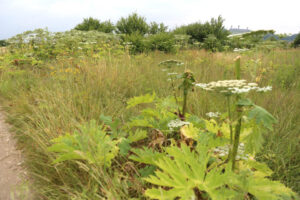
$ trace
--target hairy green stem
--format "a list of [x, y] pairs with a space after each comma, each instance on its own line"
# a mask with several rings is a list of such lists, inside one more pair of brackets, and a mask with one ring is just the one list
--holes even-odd
[[[238, 150], [240, 137], [240, 134], [242, 122], [242, 106], [237, 105], [236, 109], [237, 115], [237, 124], [235, 127], [235, 131], [233, 143], [233, 147], [231, 156], [232, 166], [232, 170], [236, 169], [235, 168], [236, 158]], [[240, 57], [237, 57], [235, 61], [236, 74], [236, 78], [239, 80], [241, 76], [240, 75]], [[240, 99], [240, 95], [237, 95], [236, 100], [237, 103]]]
[[236, 127], [235, 125], [235, 130], [234, 139], [233, 148], [231, 157], [232, 165], [232, 170], [236, 169], [235, 168], [235, 163], [238, 150], [240, 136], [242, 121], [242, 106], [237, 106], [237, 113], [238, 121]]
[[185, 118], [186, 109], [187, 103], [187, 97], [188, 93], [187, 89], [184, 89], [183, 94], [184, 99], [183, 100], [182, 115], [183, 121]]
[[227, 96], [227, 104], [228, 114], [229, 120], [230, 136], [230, 145], [229, 149], [228, 158], [232, 157], [231, 156], [233, 141], [233, 133], [232, 122], [232, 118], [230, 106], [230, 96]]

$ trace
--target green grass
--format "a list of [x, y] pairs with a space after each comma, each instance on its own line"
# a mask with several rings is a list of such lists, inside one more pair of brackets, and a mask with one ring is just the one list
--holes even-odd
[[[134, 163], [128, 160], [126, 165], [120, 166], [117, 161], [110, 169], [106, 170], [82, 164], [81, 168], [74, 162], [61, 163], [53, 166], [54, 154], [47, 152], [51, 139], [68, 132], [73, 132], [79, 125], [92, 119], [100, 123], [100, 115], [105, 114], [124, 121], [137, 113], [137, 109], [126, 110], [126, 102], [129, 98], [154, 91], [160, 97], [172, 95], [167, 75], [156, 65], [161, 61], [173, 58], [184, 62], [186, 67], [193, 71], [197, 82], [206, 82], [224, 79], [234, 79], [234, 64], [233, 59], [238, 55], [234, 53], [208, 53], [204, 51], [191, 51], [181, 51], [175, 55], [156, 52], [146, 55], [142, 54], [132, 57], [128, 55], [104, 58], [96, 60], [88, 57], [82, 58], [65, 59], [49, 61], [39, 68], [27, 66], [8, 67], [1, 70], [0, 81], [0, 93], [3, 106], [8, 113], [8, 120], [14, 127], [20, 148], [24, 149], [26, 160], [25, 164], [33, 181], [35, 192], [40, 199], [97, 199], [102, 198], [94, 191], [100, 191], [110, 199], [125, 199], [129, 196], [140, 198], [143, 190], [140, 180], [130, 180], [134, 171]], [[268, 53], [260, 52], [250, 52], [243, 55], [241, 60], [242, 70], [242, 78], [253, 82], [259, 77], [260, 81], [259, 85], [273, 85], [272, 92], [253, 96], [254, 102], [270, 111], [279, 121], [273, 132], [267, 133], [264, 148], [258, 159], [267, 163], [274, 172], [273, 178], [279, 180], [299, 193], [300, 189], [300, 151], [299, 147], [300, 89], [299, 79], [300, 71], [300, 50], [276, 50]], [[197, 89], [189, 95], [188, 112], [201, 116], [210, 111], [224, 112], [224, 101], [220, 98]], [[255, 60], [260, 59], [260, 63], [253, 73], [254, 64], [251, 59]], [[178, 67], [175, 71], [184, 72], [184, 67]], [[72, 68], [72, 72], [65, 69]]]

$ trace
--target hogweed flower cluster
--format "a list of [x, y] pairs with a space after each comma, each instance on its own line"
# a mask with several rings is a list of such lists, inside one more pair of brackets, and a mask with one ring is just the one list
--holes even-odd
[[168, 126], [171, 131], [175, 130], [174, 129], [174, 128], [178, 128], [183, 126], [185, 125], [189, 125], [190, 123], [191, 122], [182, 121], [178, 119], [174, 120], [173, 120], [169, 122], [167, 126]]
[[207, 116], [211, 118], [216, 118], [220, 116], [222, 114], [218, 112], [210, 112], [205, 114], [207, 115]]
[[271, 86], [263, 87], [258, 87], [257, 83], [247, 83], [247, 81], [245, 80], [219, 80], [221, 81], [206, 83], [198, 83], [194, 85], [208, 91], [213, 91], [223, 93], [229, 95], [234, 94], [238, 94], [247, 93], [251, 91], [264, 92], [266, 92], [272, 90], [272, 88]]
[[[252, 157], [250, 155], [245, 153], [245, 150], [244, 143], [240, 143], [238, 148], [237, 157], [236, 155], [236, 160], [241, 160], [239, 159], [246, 160], [247, 160]], [[229, 153], [229, 147], [228, 145], [226, 146], [221, 146], [217, 147], [213, 150], [214, 154], [220, 156], [220, 157], [224, 157], [228, 155]]]

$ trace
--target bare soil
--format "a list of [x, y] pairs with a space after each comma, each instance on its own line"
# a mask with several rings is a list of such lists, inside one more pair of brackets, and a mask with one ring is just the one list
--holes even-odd
[[33, 199], [29, 197], [29, 192], [28, 187], [26, 183], [26, 171], [22, 168], [22, 164], [23, 160], [22, 158], [21, 151], [16, 149], [16, 143], [13, 137], [13, 133], [9, 132], [10, 127], [5, 121], [5, 116], [0, 110], [0, 200], [20, 200]]

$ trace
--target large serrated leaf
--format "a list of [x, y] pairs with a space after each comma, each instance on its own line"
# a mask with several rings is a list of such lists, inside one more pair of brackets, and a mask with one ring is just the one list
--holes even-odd
[[256, 123], [263, 126], [268, 129], [271, 130], [273, 130], [273, 127], [272, 127], [274, 123], [277, 123], [277, 121], [268, 111], [263, 108], [259, 106], [255, 105], [253, 109], [249, 111], [249, 113], [248, 115], [249, 119], [255, 119]]
[[145, 103], [152, 103], [155, 99], [156, 96], [154, 92], [151, 96], [151, 94], [147, 94], [142, 96], [134, 97], [128, 100], [127, 102], [127, 106], [126, 108], [128, 109], [137, 105]]

